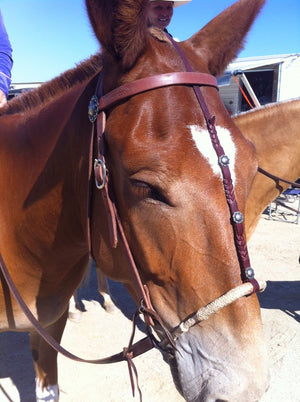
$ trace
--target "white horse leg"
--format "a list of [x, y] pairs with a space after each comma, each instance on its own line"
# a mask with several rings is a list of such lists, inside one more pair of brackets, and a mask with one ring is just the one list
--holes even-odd
[[81, 317], [81, 311], [77, 308], [76, 304], [77, 296], [77, 292], [75, 292], [73, 296], [71, 298], [69, 302], [68, 317], [71, 321], [78, 322], [80, 321]]
[[106, 276], [96, 267], [97, 278], [98, 284], [98, 290], [100, 294], [103, 298], [104, 299], [103, 306], [105, 310], [109, 313], [114, 313], [117, 309], [111, 297], [108, 282]]
[[35, 388], [36, 394], [36, 401], [39, 402], [58, 402], [59, 400], [59, 392], [58, 385], [50, 385], [44, 388], [43, 389], [40, 382], [36, 377], [36, 390]]

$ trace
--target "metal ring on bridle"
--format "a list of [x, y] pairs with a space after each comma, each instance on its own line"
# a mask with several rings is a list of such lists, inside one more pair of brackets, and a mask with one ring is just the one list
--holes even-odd
[[102, 174], [103, 179], [101, 184], [99, 184], [96, 177], [95, 178], [95, 182], [97, 189], [103, 189], [106, 183], [107, 177], [107, 173], [106, 166], [104, 161], [100, 159], [95, 159], [94, 162], [94, 170], [96, 170], [99, 166], [99, 165], [101, 166]]

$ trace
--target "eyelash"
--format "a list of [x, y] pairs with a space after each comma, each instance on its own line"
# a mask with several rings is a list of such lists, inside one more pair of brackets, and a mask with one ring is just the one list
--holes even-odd
[[146, 198], [154, 200], [165, 204], [170, 205], [169, 201], [166, 198], [160, 191], [160, 190], [153, 186], [145, 182], [137, 180], [131, 180], [132, 185], [135, 189], [135, 190], [142, 199], [146, 199]]

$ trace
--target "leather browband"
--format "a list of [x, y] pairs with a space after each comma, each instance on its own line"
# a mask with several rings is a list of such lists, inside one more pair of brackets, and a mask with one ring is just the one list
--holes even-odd
[[189, 72], [172, 72], [174, 73], [169, 73], [152, 76], [140, 79], [123, 85], [114, 89], [100, 98], [98, 103], [99, 111], [104, 110], [129, 97], [138, 94], [162, 87], [180, 85], [188, 86], [187, 85], [193, 86], [196, 85], [200, 86], [204, 85], [214, 87], [218, 89], [217, 81], [215, 77], [207, 73]]

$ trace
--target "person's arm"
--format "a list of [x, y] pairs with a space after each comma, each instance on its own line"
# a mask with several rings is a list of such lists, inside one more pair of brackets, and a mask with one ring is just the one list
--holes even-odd
[[0, 88], [0, 108], [2, 108], [6, 105], [7, 101], [6, 95], [4, 93]]
[[2, 15], [0, 9], [0, 107], [6, 104], [6, 100], [11, 80], [11, 71], [13, 63], [12, 58], [12, 49], [6, 29], [3, 20]]

